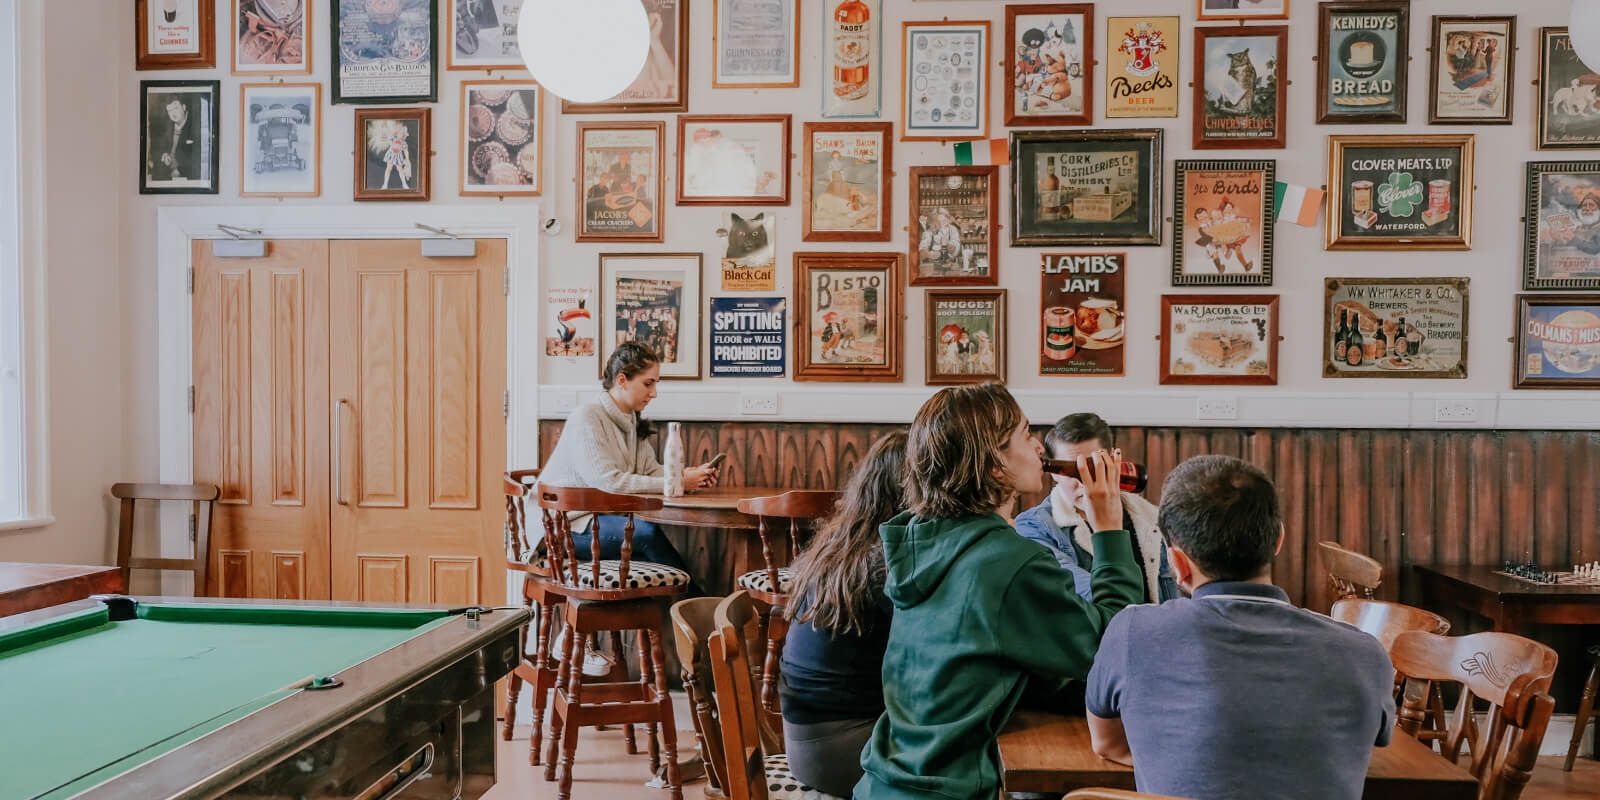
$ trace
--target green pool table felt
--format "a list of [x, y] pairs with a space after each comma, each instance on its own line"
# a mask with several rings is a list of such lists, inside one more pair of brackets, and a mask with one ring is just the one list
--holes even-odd
[[67, 798], [295, 693], [286, 687], [308, 677], [332, 676], [449, 619], [444, 611], [162, 604], [139, 604], [137, 620], [113, 621], [102, 607], [0, 635], [0, 705], [6, 709], [0, 723], [6, 745], [0, 749], [0, 797]]

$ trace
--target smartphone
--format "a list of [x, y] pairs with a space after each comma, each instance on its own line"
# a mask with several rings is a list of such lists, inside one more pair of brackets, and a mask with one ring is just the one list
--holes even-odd
[[726, 457], [726, 452], [722, 452], [713, 457], [706, 465], [708, 468], [715, 469], [719, 467]]

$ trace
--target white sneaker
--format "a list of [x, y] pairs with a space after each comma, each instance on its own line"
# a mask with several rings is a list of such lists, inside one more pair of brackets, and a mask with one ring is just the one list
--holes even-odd
[[[582, 674], [589, 677], [604, 677], [610, 674], [614, 661], [611, 656], [598, 651], [586, 643], [582, 670]], [[551, 655], [553, 659], [559, 662], [564, 655], [565, 636], [553, 639], [551, 646]]]

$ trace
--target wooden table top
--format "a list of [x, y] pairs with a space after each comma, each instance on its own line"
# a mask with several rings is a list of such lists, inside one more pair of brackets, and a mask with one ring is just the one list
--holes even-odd
[[1414, 564], [1415, 572], [1425, 580], [1444, 580], [1451, 581], [1476, 591], [1528, 600], [1591, 600], [1600, 603], [1600, 586], [1595, 585], [1549, 584], [1539, 584], [1496, 573], [1499, 567], [1488, 566]]
[[0, 616], [22, 613], [85, 598], [93, 594], [125, 592], [121, 569], [111, 566], [20, 563], [0, 562]]
[[[1135, 789], [1133, 769], [1101, 758], [1092, 751], [1086, 719], [1034, 711], [1018, 711], [998, 738], [1003, 784], [1007, 792], [1044, 792], [1057, 794], [1088, 787]], [[1396, 731], [1389, 746], [1374, 749], [1363, 797], [1402, 800], [1424, 800], [1428, 798], [1474, 800], [1480, 785], [1465, 769], [1450, 763], [1425, 745]]]
[[782, 494], [790, 489], [769, 487], [735, 487], [718, 486], [674, 497], [661, 497], [664, 508], [659, 511], [638, 513], [639, 518], [661, 524], [753, 530], [758, 526], [757, 517], [737, 512], [737, 503], [744, 499]]

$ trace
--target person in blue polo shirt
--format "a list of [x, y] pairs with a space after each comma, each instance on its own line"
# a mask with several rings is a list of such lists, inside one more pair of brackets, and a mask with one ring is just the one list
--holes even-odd
[[1374, 744], [1387, 745], [1394, 719], [1393, 666], [1379, 641], [1351, 626], [1294, 606], [1270, 578], [1271, 563], [1284, 538], [1282, 519], [1274, 486], [1260, 470], [1237, 458], [1201, 455], [1184, 462], [1165, 479], [1158, 524], [1167, 539], [1170, 564], [1189, 599], [1126, 608], [1109, 623], [1088, 678], [1085, 702], [1093, 747], [1104, 758], [1134, 765], [1138, 791], [1211, 800], [1286, 798], [1360, 798]]

